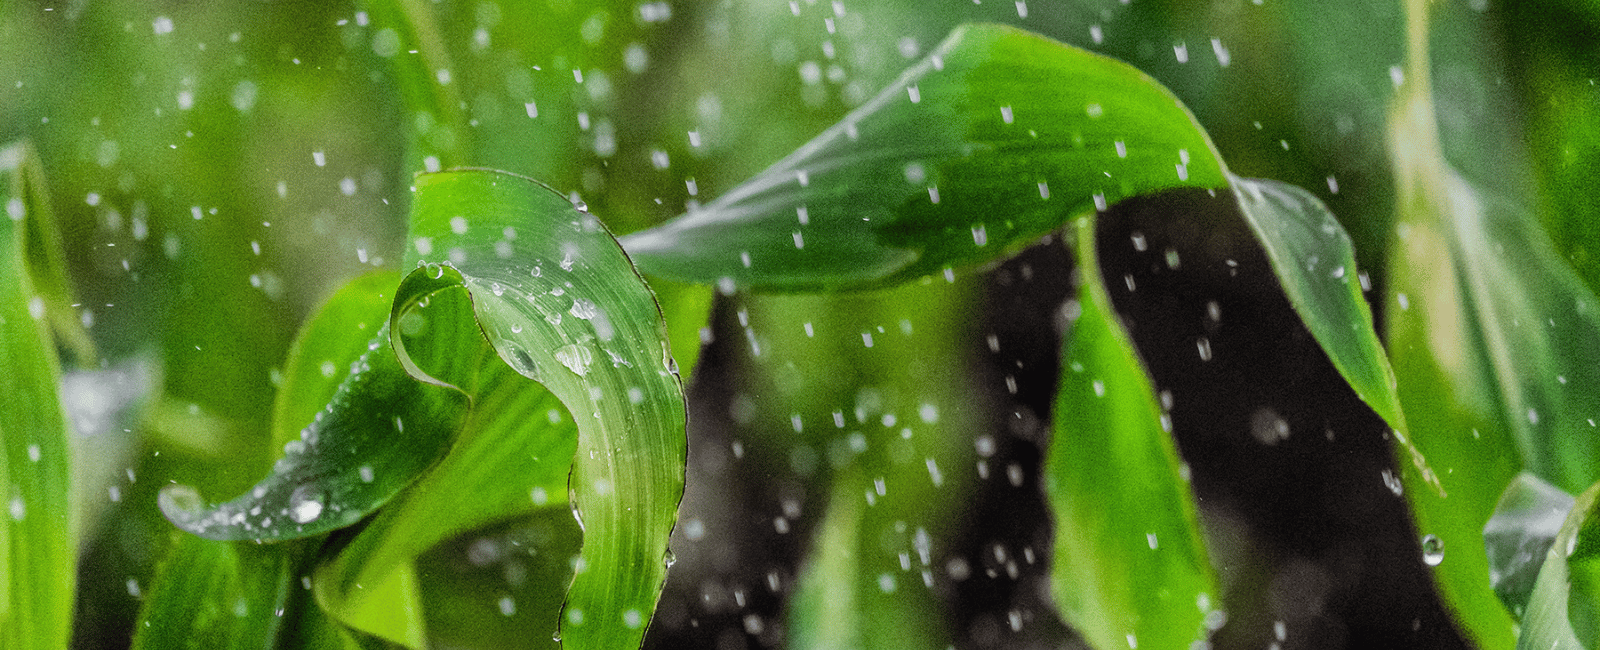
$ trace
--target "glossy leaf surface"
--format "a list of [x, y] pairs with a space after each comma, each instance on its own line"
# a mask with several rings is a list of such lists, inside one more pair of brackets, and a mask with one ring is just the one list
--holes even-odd
[[786, 158], [718, 199], [667, 224], [622, 238], [624, 245], [645, 272], [691, 281], [790, 291], [883, 285], [931, 274], [947, 267], [986, 262], [1005, 256], [1061, 225], [1067, 217], [1130, 196], [1173, 187], [1222, 187], [1227, 181], [1204, 133], [1174, 96], [1134, 67], [1011, 27], [970, 24], [959, 29], [880, 94]]
[[1600, 645], [1600, 514], [1597, 510], [1597, 498], [1600, 494], [1600, 483], [1579, 496], [1546, 554], [1522, 621], [1522, 631], [1516, 647], [1525, 650], [1589, 650]]

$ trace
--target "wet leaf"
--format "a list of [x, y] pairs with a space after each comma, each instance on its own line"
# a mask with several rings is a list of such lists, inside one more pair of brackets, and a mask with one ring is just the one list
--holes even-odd
[[[163, 514], [181, 528], [208, 539], [273, 541], [305, 537], [349, 526], [389, 500], [444, 454], [467, 414], [467, 397], [454, 388], [419, 382], [408, 375], [389, 346], [386, 324], [367, 351], [361, 356], [326, 407], [284, 449], [271, 474], [244, 495], [225, 503], [206, 508], [194, 488], [178, 485], [162, 489], [160, 503]], [[440, 330], [453, 323], [438, 323]]]
[[1590, 650], [1600, 644], [1600, 514], [1597, 510], [1600, 484], [1596, 484], [1578, 497], [1546, 554], [1522, 621], [1522, 631], [1516, 647], [1528, 650]]
[[71, 458], [58, 390], [60, 370], [46, 315], [45, 298], [37, 292], [63, 286], [50, 278], [63, 269], [38, 263], [60, 250], [39, 252], [38, 244], [51, 241], [56, 235], [38, 232], [55, 228], [45, 207], [35, 201], [43, 194], [36, 162], [24, 144], [0, 148], [0, 269], [0, 371], [0, 485], [4, 495], [0, 517], [0, 644], [7, 648], [53, 650], [66, 647], [70, 634], [75, 575], [76, 534], [69, 497]]
[[708, 204], [663, 225], [624, 237], [623, 244], [645, 272], [690, 281], [785, 291], [880, 286], [939, 272], [943, 268], [990, 261], [1010, 254], [1064, 223], [1068, 217], [1127, 197], [1173, 187], [1223, 187], [1227, 180], [1206, 136], [1175, 97], [1134, 67], [1014, 28], [970, 24], [959, 29], [881, 93], [782, 161]]
[[272, 436], [274, 450], [298, 438], [301, 430], [334, 397], [351, 364], [355, 364], [387, 320], [395, 286], [399, 283], [400, 275], [390, 272], [373, 272], [350, 281], [331, 296], [297, 334], [284, 365], [281, 382], [274, 402]]
[[1542, 564], [1574, 503], [1573, 496], [1525, 472], [1518, 475], [1499, 500], [1493, 515], [1484, 528], [1484, 540], [1489, 561], [1491, 586], [1512, 614], [1519, 618], [1526, 609]]
[[561, 636], [572, 647], [632, 647], [640, 644], [665, 578], [668, 540], [683, 490], [685, 451], [685, 404], [656, 301], [620, 248], [597, 219], [548, 188], [521, 177], [480, 169], [419, 176], [416, 181], [407, 262], [426, 265], [410, 274], [397, 292], [397, 305], [449, 285], [467, 288], [479, 323], [498, 356], [520, 374], [540, 382], [566, 406], [578, 426], [577, 446], [569, 482], [573, 510], [583, 527], [583, 549], [561, 621]]
[[1077, 300], [1067, 304], [1067, 317], [1075, 317], [1063, 350], [1063, 370], [1054, 407], [1054, 435], [1043, 470], [1046, 496], [1056, 517], [1055, 558], [1051, 576], [1052, 595], [1064, 618], [1096, 648], [1144, 647], [1183, 648], [1208, 637], [1207, 617], [1222, 600], [1206, 554], [1192, 494], [1152, 384], [1116, 314], [1102, 281], [1095, 252], [1094, 219], [1084, 217], [1074, 226], [1071, 239], [1081, 277]]
[[971, 24], [960, 28], [882, 93], [785, 159], [711, 203], [663, 225], [622, 238], [623, 244], [645, 272], [732, 288], [778, 291], [861, 288], [902, 282], [952, 267], [1001, 260], [1072, 218], [1131, 197], [1176, 187], [1231, 188], [1262, 243], [1296, 311], [1357, 393], [1395, 428], [1405, 431], [1390, 371], [1360, 289], [1350, 238], [1318, 199], [1291, 185], [1231, 177], [1203, 129], [1169, 91], [1130, 65], [1010, 27]]

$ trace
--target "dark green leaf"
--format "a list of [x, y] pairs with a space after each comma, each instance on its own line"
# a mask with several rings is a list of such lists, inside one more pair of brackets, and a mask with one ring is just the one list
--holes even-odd
[[[175, 484], [162, 489], [160, 503], [163, 513], [178, 526], [205, 538], [223, 540], [282, 540], [309, 536], [350, 525], [387, 501], [443, 455], [466, 416], [467, 398], [457, 389], [418, 382], [407, 374], [389, 346], [386, 325], [364, 355], [358, 360], [325, 410], [303, 429], [299, 438], [284, 445], [284, 456], [275, 463], [272, 473], [248, 493], [218, 506], [204, 507], [195, 489]], [[441, 331], [458, 323], [448, 319], [435, 327]]]
[[[4, 509], [0, 513], [0, 646], [22, 650], [58, 650], [68, 645], [74, 588], [76, 535], [69, 496], [72, 461], [57, 387], [60, 370], [46, 320], [46, 300], [36, 291], [56, 286], [49, 278], [61, 268], [37, 267], [32, 244], [53, 239], [54, 235], [33, 232], [55, 228], [44, 208], [32, 199], [42, 196], [43, 189], [36, 186], [39, 171], [24, 145], [0, 147], [0, 244], [0, 370], [0, 489], [4, 489]], [[38, 276], [46, 277], [41, 286], [35, 284]]]
[[624, 245], [645, 272], [702, 283], [785, 291], [879, 286], [1003, 257], [1063, 224], [1069, 217], [1128, 197], [1174, 187], [1220, 188], [1228, 183], [1204, 133], [1173, 95], [1132, 66], [1010, 27], [971, 24], [960, 28], [891, 86], [787, 158], [709, 204], [664, 225], [624, 237]]
[[1044, 470], [1046, 494], [1056, 518], [1055, 561], [1051, 576], [1052, 594], [1065, 619], [1095, 647], [1104, 650], [1123, 647], [1185, 648], [1205, 639], [1221, 595], [1207, 558], [1192, 495], [1169, 431], [1170, 426], [1132, 344], [1116, 316], [1102, 281], [1095, 252], [1094, 219], [1085, 217], [1070, 232], [1081, 278], [1077, 301], [1067, 308], [1077, 314], [1063, 352], [1063, 371], [1054, 408], [1055, 432]]

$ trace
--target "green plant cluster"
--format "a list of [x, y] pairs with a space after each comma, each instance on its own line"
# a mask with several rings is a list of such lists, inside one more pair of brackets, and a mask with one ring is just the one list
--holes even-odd
[[[1599, 643], [1600, 270], [1588, 180], [1600, 155], [1593, 43], [1600, 11], [1583, 3], [1038, 3], [733, 3], [375, 0], [353, 4], [8, 3], [0, 13], [0, 230], [0, 648], [626, 648], [677, 643], [806, 648], [933, 648], [1081, 642], [1099, 650], [1291, 643], [1284, 596], [1273, 602], [1222, 506], [1191, 465], [1203, 443], [1172, 372], [1248, 385], [1225, 331], [1274, 332], [1260, 347], [1308, 350], [1303, 383], [1328, 387], [1242, 415], [1251, 450], [1305, 449], [1306, 439], [1352, 437], [1386, 457], [1357, 490], [1392, 496], [1406, 562], [1367, 570], [1423, 575], [1416, 612], [1440, 612], [1422, 639], [1488, 648], [1592, 648]], [[1048, 516], [1045, 538], [985, 545], [982, 509], [1014, 493]], [[1020, 330], [1038, 340], [1003, 368], [999, 305], [1044, 285], [1051, 297]], [[973, 572], [1016, 584], [988, 621], [951, 606]], [[799, 557], [751, 587], [717, 582], [742, 555], [766, 558]], [[1206, 292], [1240, 277], [1257, 302], [1184, 294], [1209, 277]], [[1036, 444], [1036, 464], [996, 451], [1023, 438]], [[735, 626], [698, 633], [703, 615], [731, 611]], [[1184, 362], [1169, 361], [1162, 337], [1179, 338]]]

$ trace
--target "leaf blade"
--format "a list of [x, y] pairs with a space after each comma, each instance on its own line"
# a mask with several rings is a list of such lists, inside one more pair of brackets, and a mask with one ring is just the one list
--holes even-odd
[[1074, 246], [1082, 279], [1077, 301], [1080, 311], [1063, 346], [1063, 370], [1054, 407], [1054, 436], [1044, 470], [1046, 495], [1056, 520], [1055, 563], [1051, 571], [1051, 591], [1062, 616], [1096, 648], [1135, 647], [1186, 647], [1207, 637], [1207, 615], [1220, 592], [1208, 560], [1192, 493], [1181, 473], [1179, 457], [1149, 378], [1116, 314], [1102, 281], [1095, 252], [1094, 219], [1085, 217], [1074, 228]]

